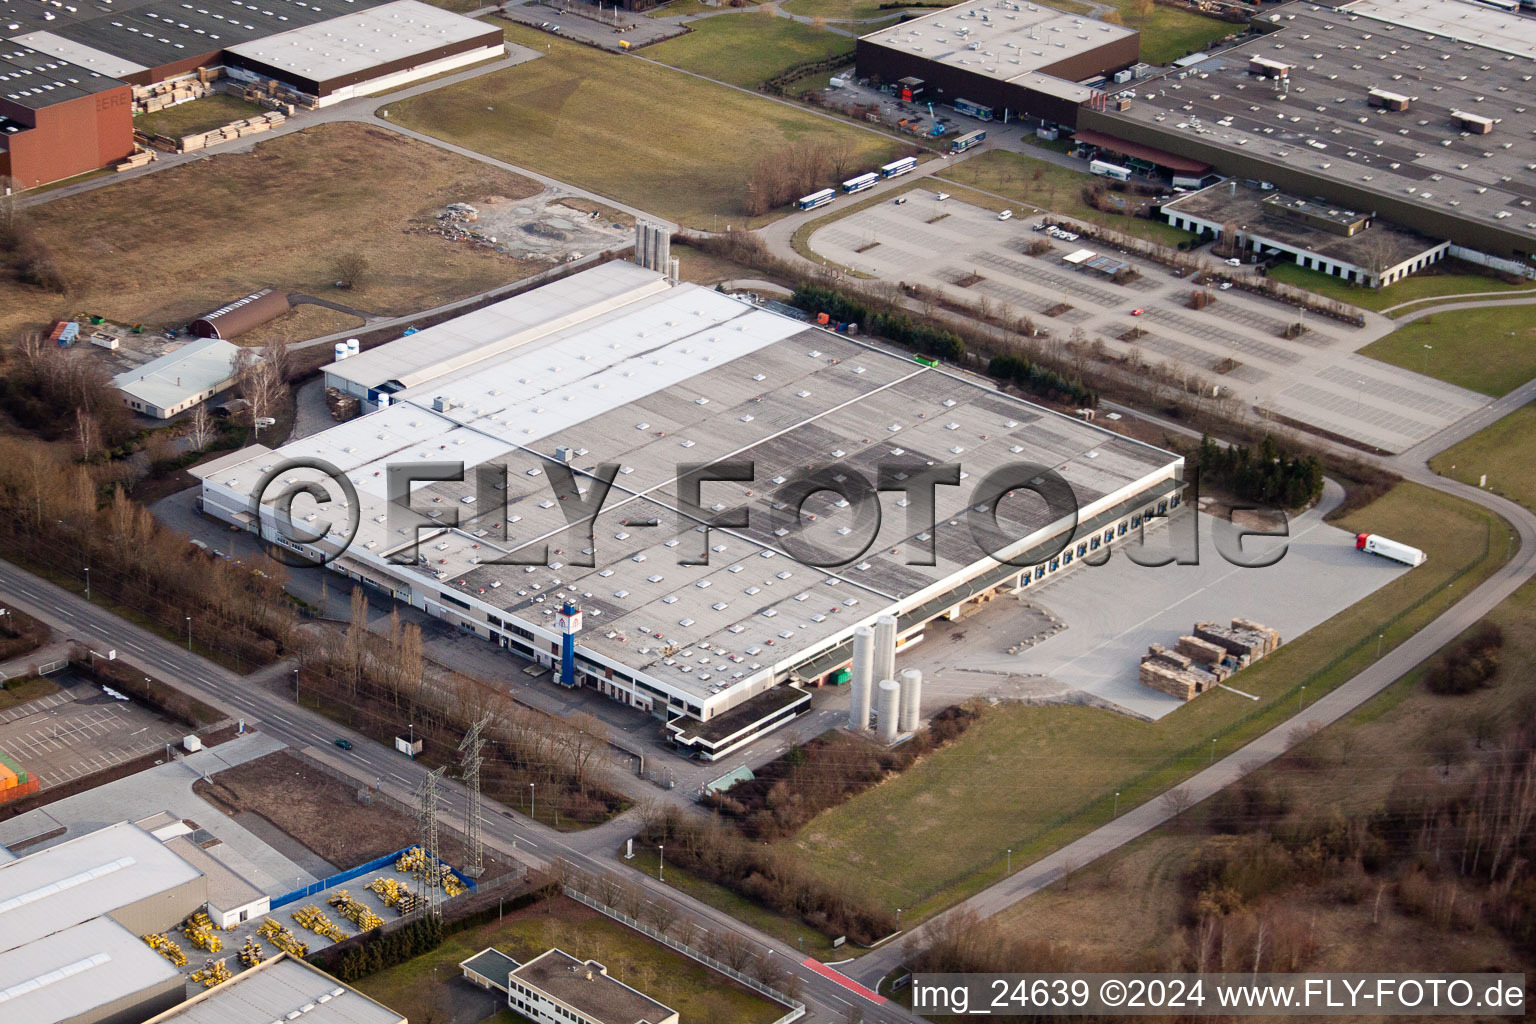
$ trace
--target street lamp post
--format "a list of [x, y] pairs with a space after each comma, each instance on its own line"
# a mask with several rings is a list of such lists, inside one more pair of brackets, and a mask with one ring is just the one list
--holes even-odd
[[88, 567], [84, 567], [85, 585], [85, 595], [88, 601], [91, 601], [90, 568]]
[[415, 756], [414, 735], [414, 722], [408, 723], [409, 731], [409, 738], [410, 756], [413, 761]]
[[189, 652], [192, 650], [192, 621], [190, 616], [186, 616], [187, 634], [187, 644]]
[[664, 881], [664, 845], [658, 844], [659, 859], [658, 864], [658, 881]]
[[1007, 851], [1007, 868], [1006, 873], [1011, 877], [1011, 847]]
[[1120, 797], [1120, 792], [1116, 791], [1114, 795], [1114, 808], [1112, 817], [1118, 817], [1118, 801]]
[[1216, 746], [1216, 738], [1212, 738], [1211, 742], [1211, 746], [1210, 763], [1214, 764], [1214, 757]]
[[1300, 688], [1298, 696], [1298, 714], [1302, 711], [1304, 705], [1305, 683]]
[[1384, 639], [1384, 633], [1378, 634], [1378, 646], [1376, 656], [1379, 660], [1382, 652], [1382, 646]]
[[1433, 346], [1429, 344], [1424, 344], [1423, 347], [1425, 351], [1424, 358], [1424, 373], [1427, 375], [1429, 359]]
[[535, 818], [536, 803], [535, 805], [536, 796], [535, 783], [530, 782], [530, 808], [529, 815], [531, 819]]

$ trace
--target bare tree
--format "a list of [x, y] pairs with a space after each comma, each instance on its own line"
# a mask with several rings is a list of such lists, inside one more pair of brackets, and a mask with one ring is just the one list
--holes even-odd
[[288, 344], [286, 340], [280, 338], [272, 341], [263, 347], [261, 354], [263, 359], [271, 368], [272, 373], [278, 383], [286, 382], [290, 375], [292, 368]]
[[337, 287], [348, 290], [356, 288], [366, 276], [370, 268], [370, 262], [365, 253], [354, 250], [343, 253], [336, 257], [334, 266]]
[[1173, 819], [1177, 820], [1189, 809], [1193, 801], [1192, 795], [1187, 787], [1181, 786], [1165, 792], [1161, 799], [1161, 803], [1166, 813]]
[[738, 971], [743, 971], [754, 956], [746, 938], [734, 931], [727, 931], [721, 935], [720, 946], [720, 958], [729, 966]]
[[75, 435], [80, 459], [89, 460], [99, 453], [101, 446], [100, 430], [95, 417], [77, 407]]
[[193, 449], [199, 451], [204, 449], [212, 442], [214, 435], [214, 427], [212, 418], [207, 409], [206, 405], [200, 403], [195, 409], [192, 415], [187, 422], [187, 436]]

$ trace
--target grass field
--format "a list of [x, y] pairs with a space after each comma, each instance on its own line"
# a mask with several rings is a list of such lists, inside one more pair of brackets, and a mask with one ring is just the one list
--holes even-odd
[[1492, 396], [1503, 395], [1536, 376], [1536, 306], [1506, 306], [1442, 312], [1412, 322], [1360, 350], [1360, 354]]
[[572, 955], [602, 962], [610, 975], [678, 1011], [681, 1021], [769, 1024], [786, 1010], [662, 945], [574, 901], [561, 898], [546, 906], [542, 903], [508, 915], [503, 920], [449, 936], [438, 949], [366, 979], [356, 985], [362, 992], [414, 1021], [447, 1020], [452, 990], [466, 985], [456, 964], [491, 945], [522, 963], [554, 946]]
[[[889, 18], [892, 24], [904, 9], [911, 12], [913, 16], [921, 16], [937, 9], [928, 7], [898, 8], [881, 9], [880, 4], [889, 0], [785, 0], [780, 6], [787, 11], [795, 14], [822, 18], [832, 21], [879, 19]], [[861, 27], [861, 33], [878, 29], [877, 25]], [[1084, 11], [1090, 9], [1085, 5], [1081, 5]], [[1076, 0], [1062, 0], [1070, 4]]]
[[[1503, 668], [1496, 686], [1467, 695], [1437, 697], [1419, 685], [1420, 671], [1410, 672], [1372, 700], [1290, 754], [1260, 770], [1258, 778], [1277, 782], [1293, 792], [1293, 804], [1303, 815], [1338, 806], [1345, 813], [1366, 813], [1383, 805], [1395, 787], [1447, 784], [1433, 754], [1436, 738], [1448, 728], [1466, 731], [1479, 716], [1505, 722], [1536, 690], [1536, 584], [1526, 584], [1488, 616], [1504, 629]], [[1122, 960], [1161, 956], [1168, 950], [1168, 939], [1188, 924], [1186, 875], [1200, 846], [1223, 842], [1197, 826], [1204, 812], [1198, 807], [1187, 820], [1162, 828], [1002, 913], [997, 921], [1004, 930], [1043, 935], [1071, 935], [1074, 944]], [[1521, 959], [1492, 928], [1458, 930], [1452, 935], [1407, 915], [1390, 898], [1378, 909], [1369, 901], [1352, 903], [1303, 887], [1286, 895], [1285, 903], [1308, 920], [1308, 928], [1325, 937], [1309, 970], [1372, 971], [1389, 962], [1402, 971], [1448, 969], [1452, 959], [1469, 965]], [[1474, 746], [1468, 753], [1473, 761], [1492, 752], [1488, 744], [1481, 755]]]
[[889, 160], [903, 148], [900, 141], [626, 56], [606, 53], [502, 21], [508, 40], [548, 51], [544, 58], [390, 105], [391, 120], [522, 166], [526, 166], [691, 227], [724, 230], [726, 224], [756, 226], [770, 218], [749, 221], [741, 212], [745, 181], [758, 161], [784, 143], [804, 139], [846, 140], [854, 149], [856, 167], [872, 167]]
[[7, 681], [8, 685], [0, 689], [0, 710], [4, 710], [42, 698], [58, 691], [59, 687], [48, 679], [38, 676], [30, 676]]
[[1497, 278], [1475, 273], [1435, 273], [1432, 269], [1403, 279], [1382, 290], [1369, 289], [1351, 284], [1331, 275], [1287, 263], [1269, 270], [1268, 276], [1284, 283], [1309, 290], [1330, 299], [1351, 304], [1364, 309], [1379, 311], [1399, 304], [1443, 297], [1448, 298], [1471, 293], [1528, 291], [1536, 295], [1536, 288], [1529, 286], [1509, 285]]
[[1081, 193], [1083, 185], [1093, 179], [1088, 174], [1008, 151], [990, 150], [956, 164], [943, 174], [946, 180], [1007, 196], [1017, 202], [1102, 225], [1166, 245], [1174, 245], [1190, 237], [1189, 233], [1173, 227], [1165, 222], [1106, 213], [1085, 205]]
[[693, 23], [688, 34], [645, 48], [644, 57], [746, 88], [752, 88], [788, 67], [845, 53], [852, 59], [853, 39], [790, 20], [756, 12], [709, 18]]
[[1536, 405], [1527, 404], [1475, 435], [1432, 458], [1429, 465], [1436, 473], [1476, 486], [1485, 474], [1489, 490], [1515, 501], [1529, 509], [1536, 510], [1536, 477], [1531, 470], [1536, 461]]
[[674, 1], [662, 7], [654, 8], [646, 13], [647, 17], [660, 18], [697, 14], [717, 9], [703, 3], [702, 0], [672, 0]]
[[[414, 223], [431, 223], [434, 210], [454, 200], [475, 203], [494, 195], [515, 199], [538, 194], [540, 184], [388, 132], [354, 123], [320, 126], [263, 142], [250, 153], [227, 153], [41, 205], [27, 214], [77, 289], [68, 298], [0, 281], [0, 337], [58, 316], [96, 313], [120, 322], [142, 322], [152, 327], [179, 323], [265, 285], [297, 290], [380, 314], [406, 314], [528, 276], [544, 266], [450, 244], [439, 237], [405, 232]], [[366, 252], [371, 270], [356, 289], [334, 292], [335, 257], [354, 248]], [[292, 321], [301, 332], [312, 320], [303, 312]]]
[[215, 92], [200, 99], [155, 112], [138, 115], [132, 120], [135, 130], [177, 138], [221, 127], [233, 121], [251, 117], [263, 112], [262, 108], [237, 97]]
[[1239, 688], [1262, 697], [1256, 705], [1219, 691], [1151, 724], [1088, 707], [1006, 705], [989, 712], [957, 743], [880, 786], [816, 818], [792, 841], [793, 851], [812, 869], [882, 908], [904, 908], [903, 921], [915, 922], [1001, 879], [1009, 847], [1015, 870], [1109, 819], [1116, 790], [1122, 811], [1171, 788], [1176, 782], [1295, 713], [1301, 686], [1309, 702], [1332, 689], [1375, 660], [1378, 634], [1388, 651], [1445, 609], [1445, 594], [1464, 593], [1505, 560], [1509, 526], [1475, 506], [1415, 485], [1402, 484], [1374, 503], [1345, 517], [1340, 527], [1379, 531], [1430, 550], [1430, 560], [1312, 631], [1288, 641], [1279, 651], [1240, 676]]
[[[1151, 8], [1151, 17], [1143, 21], [1135, 17], [1135, 0], [1106, 0], [1110, 5], [1118, 10], [1125, 25], [1141, 32], [1140, 46], [1141, 60], [1154, 64], [1165, 64], [1191, 53], [1202, 50], [1218, 40], [1242, 30], [1243, 26], [1225, 22], [1181, 9], [1158, 5]], [[1050, 6], [1064, 6], [1057, 2], [1051, 2]]]

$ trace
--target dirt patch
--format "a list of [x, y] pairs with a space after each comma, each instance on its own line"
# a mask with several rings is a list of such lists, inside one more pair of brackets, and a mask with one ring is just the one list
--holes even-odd
[[278, 340], [294, 342], [361, 327], [365, 324], [361, 318], [326, 307], [305, 303], [235, 339], [241, 345], [259, 347]]
[[554, 262], [601, 250], [622, 247], [631, 240], [634, 220], [598, 203], [564, 195], [557, 189], [547, 189], [537, 195], [518, 200], [494, 195], [473, 204], [471, 216], [448, 209], [439, 215], [437, 230], [458, 241], [469, 241], [515, 259]]
[[1058, 317], [1067, 312], [1071, 311], [1074, 307], [1066, 302], [1056, 304], [1044, 311], [1043, 315], [1047, 317]]
[[941, 221], [951, 216], [949, 213], [942, 213], [930, 218], [925, 222], [928, 224], [933, 224]]
[[965, 288], [969, 288], [985, 280], [985, 277], [973, 272], [957, 279], [954, 283], [956, 287]]
[[[548, 261], [519, 261], [405, 230], [413, 224], [431, 222], [435, 212], [452, 201], [476, 202], [491, 195], [517, 200], [541, 193], [537, 182], [390, 132], [356, 124], [330, 124], [263, 141], [250, 152], [220, 153], [163, 171], [44, 203], [27, 214], [74, 289], [67, 297], [0, 280], [0, 336], [14, 336], [20, 329], [45, 326], [50, 316], [76, 318], [92, 312], [122, 323], [142, 322], [152, 329], [176, 325], [265, 285], [303, 292], [391, 316], [427, 308], [525, 277], [548, 265]], [[337, 293], [335, 261], [354, 249], [366, 253], [370, 269], [355, 289]]]
[[[418, 841], [415, 820], [379, 802], [359, 803], [355, 789], [285, 752], [277, 752], [213, 775], [210, 782], [195, 781], [194, 792], [231, 815], [257, 813], [320, 858], [343, 869], [393, 852]], [[463, 863], [463, 846], [455, 838], [443, 837], [443, 857], [455, 866]], [[493, 878], [512, 871], [512, 867], [487, 853], [484, 878]]]
[[857, 253], [864, 253], [872, 250], [878, 247], [881, 244], [878, 242], [871, 242], [863, 245], [854, 250]]

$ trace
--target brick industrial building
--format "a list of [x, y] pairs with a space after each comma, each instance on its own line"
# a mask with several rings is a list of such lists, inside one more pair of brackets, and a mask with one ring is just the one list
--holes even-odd
[[294, 0], [227, 0], [201, 5], [175, 0], [119, 0], [111, 4], [66, 5], [22, 0], [0, 0], [0, 172], [14, 178], [14, 187], [31, 188], [117, 162], [133, 152], [133, 92], [210, 68], [224, 68], [235, 81], [276, 81], [306, 106], [319, 106], [392, 88], [499, 55], [505, 51], [500, 29], [414, 0], [342, 0], [316, 4]]

